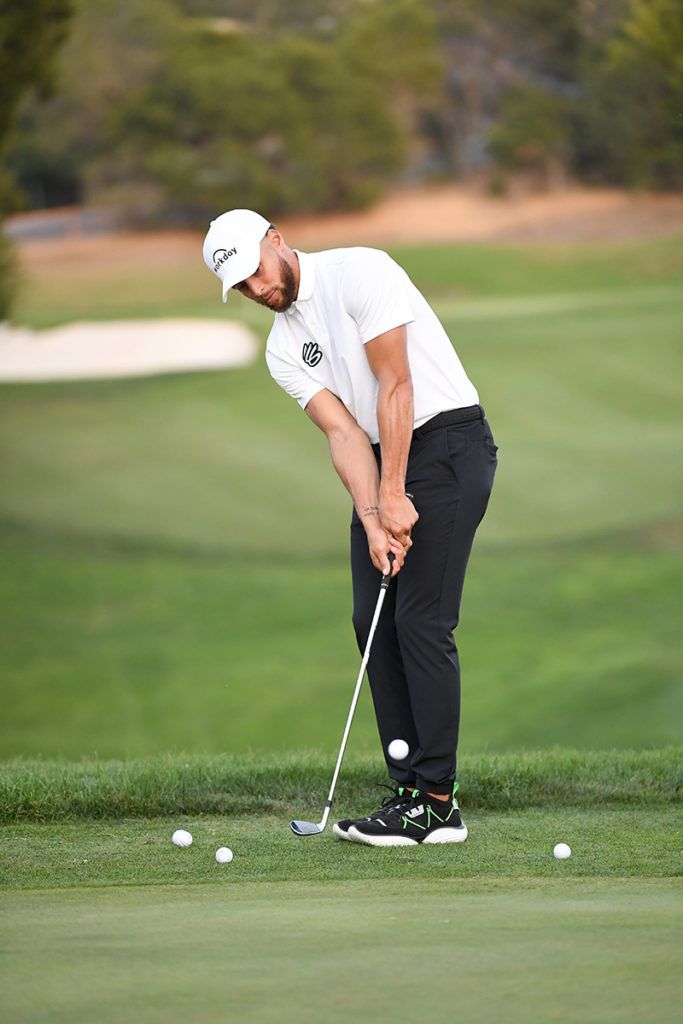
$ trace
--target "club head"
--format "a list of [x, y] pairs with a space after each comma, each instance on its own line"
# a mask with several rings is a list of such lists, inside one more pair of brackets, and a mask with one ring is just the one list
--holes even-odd
[[298, 820], [294, 820], [290, 822], [290, 827], [295, 834], [301, 836], [313, 835], [321, 833], [323, 829], [320, 824]]

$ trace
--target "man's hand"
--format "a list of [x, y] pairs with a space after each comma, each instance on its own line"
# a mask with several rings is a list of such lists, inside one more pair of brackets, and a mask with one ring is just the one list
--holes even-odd
[[[399, 572], [404, 562], [406, 550], [394, 537], [389, 535], [379, 524], [369, 527], [365, 524], [369, 553], [374, 566], [385, 576], [391, 571], [392, 577]], [[393, 554], [393, 565], [389, 559], [389, 553]]]
[[379, 523], [389, 536], [395, 539], [405, 552], [412, 546], [411, 531], [419, 517], [417, 512], [411, 500], [405, 494], [389, 496], [383, 494], [380, 488], [379, 509]]

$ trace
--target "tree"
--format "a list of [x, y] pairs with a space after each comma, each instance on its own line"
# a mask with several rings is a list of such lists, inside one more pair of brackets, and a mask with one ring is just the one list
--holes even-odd
[[325, 13], [324, 25], [314, 18], [304, 29], [272, 31], [273, 24], [289, 24], [283, 5], [224, 4], [223, 10], [253, 12], [252, 22], [233, 22], [198, 15], [202, 5], [192, 2], [193, 17], [183, 15], [181, 0], [78, 0], [78, 17], [62, 62], [63, 88], [47, 107], [26, 107], [20, 136], [9, 157], [36, 206], [71, 193], [88, 201], [136, 201], [148, 220], [201, 220], [227, 204], [255, 205], [276, 213], [297, 209], [315, 210], [363, 205], [371, 201], [402, 166], [415, 125], [415, 113], [424, 96], [437, 85], [433, 19], [420, 0], [377, 0], [369, 6], [356, 0], [328, 0], [318, 6], [311, 0], [306, 9]]
[[627, 16], [606, 45], [598, 61], [586, 70], [584, 78], [585, 101], [579, 114], [577, 125], [578, 168], [590, 179], [629, 185], [676, 189], [683, 186], [683, 7], [678, 0], [634, 0]]
[[571, 129], [570, 114], [573, 106], [568, 99], [529, 83], [521, 83], [509, 89], [502, 99], [500, 107], [500, 118], [489, 134], [489, 147], [492, 155], [505, 170], [532, 172], [539, 184], [547, 187], [562, 183], [571, 152]]
[[[0, 4], [0, 158], [4, 158], [19, 104], [26, 93], [33, 88], [43, 96], [47, 95], [53, 83], [55, 56], [67, 33], [71, 14], [71, 0], [25, 0], [21, 3], [3, 0]], [[6, 319], [10, 310], [15, 272], [15, 263], [10, 243], [6, 236], [0, 232], [0, 319]], [[11, 176], [4, 169], [0, 174], [0, 215], [5, 216], [14, 201], [15, 189]]]
[[374, 197], [383, 177], [398, 166], [400, 159], [400, 132], [378, 86], [366, 77], [350, 75], [339, 53], [321, 40], [291, 36], [269, 39], [249, 33], [226, 36], [205, 31], [188, 34], [148, 87], [130, 96], [120, 111], [116, 147], [117, 157], [138, 179], [156, 187], [161, 204], [155, 213], [204, 221], [207, 216], [232, 205], [265, 208], [274, 216], [285, 211], [361, 205]]
[[53, 84], [55, 57], [67, 34], [72, 10], [71, 0], [25, 0], [21, 3], [3, 0], [0, 6], [0, 141], [6, 139], [20, 100], [29, 88], [37, 88], [44, 96]]

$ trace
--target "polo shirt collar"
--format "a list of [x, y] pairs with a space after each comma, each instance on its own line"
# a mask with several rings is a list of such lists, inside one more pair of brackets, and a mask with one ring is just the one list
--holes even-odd
[[297, 297], [293, 305], [294, 307], [300, 302], [310, 299], [313, 293], [315, 282], [315, 262], [312, 255], [295, 249], [294, 251], [299, 259], [300, 279]]

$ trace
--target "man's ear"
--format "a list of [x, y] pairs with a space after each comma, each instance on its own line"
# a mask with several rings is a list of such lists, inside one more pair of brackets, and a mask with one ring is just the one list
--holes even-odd
[[276, 249], [281, 250], [286, 247], [283, 237], [276, 228], [270, 228], [267, 232], [265, 237]]

